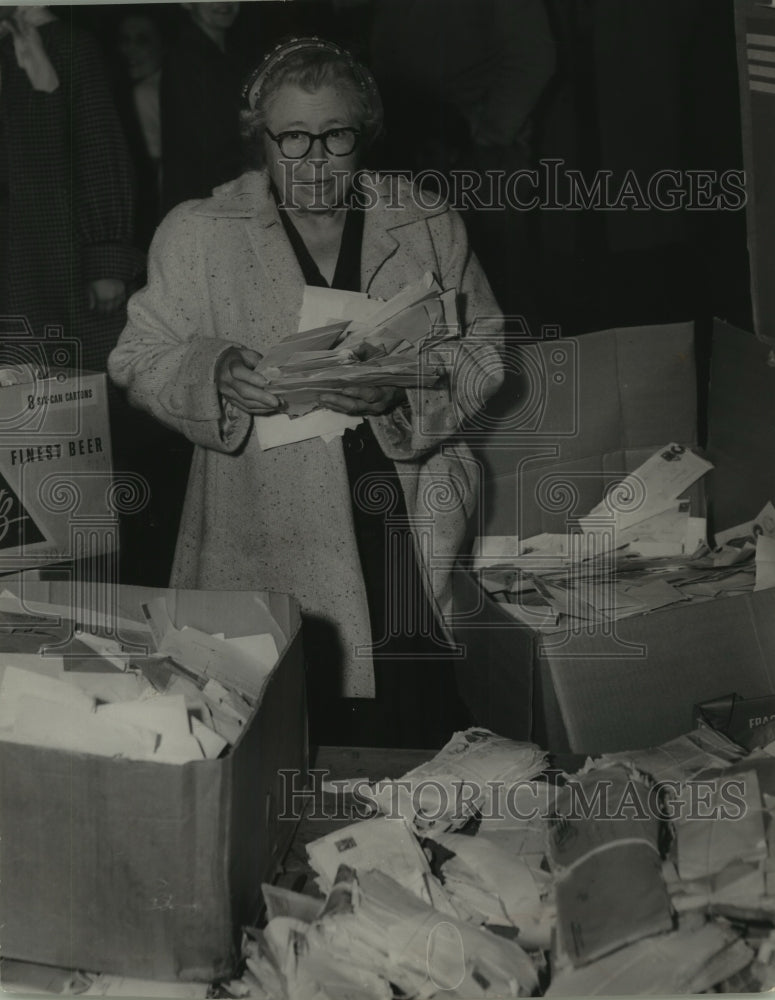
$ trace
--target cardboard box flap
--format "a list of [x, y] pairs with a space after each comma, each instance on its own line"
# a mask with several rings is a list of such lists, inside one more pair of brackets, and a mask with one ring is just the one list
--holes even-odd
[[[23, 613], [42, 616], [48, 619], [68, 619], [79, 618], [82, 625], [111, 630], [118, 629], [121, 633], [148, 634], [149, 630], [133, 601], [121, 603], [120, 598], [114, 606], [108, 606], [104, 599], [95, 604], [90, 603], [90, 597], [105, 596], [104, 585], [87, 582], [81, 586], [65, 581], [41, 580], [26, 574], [21, 576], [5, 577], [2, 581], [2, 590], [8, 597], [0, 596], [0, 609], [7, 611], [15, 611], [18, 605]], [[149, 589], [148, 594], [157, 592]], [[118, 594], [117, 588], [111, 593]]]
[[769, 348], [749, 332], [743, 331], [717, 319], [714, 325], [708, 427], [708, 457], [715, 467], [710, 477], [713, 530], [723, 530], [754, 519], [769, 500], [775, 500], [775, 369], [768, 364]]
[[[600, 469], [600, 455], [618, 456], [641, 449], [656, 449], [671, 441], [695, 445], [697, 438], [697, 406], [693, 323], [613, 329], [566, 340], [549, 340], [519, 346], [515, 361], [526, 374], [526, 397], [512, 399], [511, 410], [498, 413], [495, 426], [486, 433], [471, 433], [469, 440], [483, 468], [482, 535], [531, 535], [547, 530], [556, 530], [557, 514], [552, 502], [535, 496], [534, 484], [543, 478], [543, 471], [565, 468], [583, 473]], [[579, 508], [595, 495], [585, 512], [601, 499], [591, 483], [584, 479], [572, 487], [581, 490]], [[566, 359], [561, 365], [556, 359], [559, 354]]]
[[[98, 607], [101, 613], [95, 618], [92, 610], [88, 611], [89, 622], [112, 623], [131, 632], [149, 632], [140, 607], [142, 603], [161, 598], [165, 600], [170, 618], [177, 628], [187, 625], [212, 634], [224, 632], [227, 637], [268, 632], [273, 635], [280, 655], [302, 625], [297, 601], [285, 595], [250, 591], [211, 591], [179, 590], [130, 586], [109, 589], [98, 582], [15, 580], [4, 582], [3, 587], [22, 601], [26, 609], [32, 612], [44, 605], [55, 606], [63, 616], [70, 616], [74, 609], [95, 606], [89, 597], [99, 598]], [[108, 595], [116, 597], [116, 606], [107, 607]]]
[[[548, 463], [543, 459], [526, 459], [518, 477], [513, 474], [499, 477], [486, 485], [484, 518], [486, 523], [486, 534], [530, 538], [543, 532], [563, 534], [573, 527], [578, 518], [585, 516], [603, 499], [607, 487], [634, 471], [656, 452], [670, 442], [663, 440], [638, 449], [620, 449], [610, 452]], [[691, 511], [694, 516], [703, 516], [705, 512], [704, 482], [700, 480], [685, 495], [691, 500]]]
[[[189, 590], [170, 590], [165, 593], [171, 619], [177, 628], [188, 625], [209, 633], [224, 632], [227, 638], [245, 634], [246, 622], [254, 634], [268, 632], [273, 635], [281, 654], [300, 623], [300, 616], [293, 600], [283, 595], [271, 595], [275, 599], [270, 603], [268, 594], [248, 591], [225, 591], [213, 592]], [[131, 591], [138, 588], [126, 588], [126, 592], [132, 600]], [[218, 600], [214, 600], [214, 593], [218, 594]]]
[[[696, 394], [694, 366], [694, 331], [692, 323], [622, 328], [600, 331], [577, 338], [509, 342], [507, 359], [520, 373], [520, 392], [505, 400], [501, 389], [492, 410], [496, 423], [485, 433], [477, 433], [471, 439], [487, 451], [488, 447], [560, 444], [565, 459], [621, 448], [643, 447], [655, 440], [682, 438], [696, 441]], [[509, 471], [493, 453], [488, 468], [494, 476]]]

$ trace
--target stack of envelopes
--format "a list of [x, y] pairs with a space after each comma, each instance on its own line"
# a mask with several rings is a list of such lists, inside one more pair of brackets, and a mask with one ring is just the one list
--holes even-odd
[[442, 292], [432, 275], [426, 274], [423, 279], [407, 287], [386, 302], [364, 298], [367, 308], [361, 304], [359, 320], [342, 320], [293, 334], [265, 353], [257, 369], [269, 382], [268, 388], [286, 402], [290, 414], [301, 415], [317, 406], [320, 394], [358, 385], [380, 386], [431, 387], [438, 383], [445, 369], [427, 355], [427, 350], [459, 336], [455, 289]]
[[[15, 650], [0, 652], [0, 740], [101, 756], [175, 764], [220, 757], [239, 737], [280, 654], [272, 634], [230, 637], [209, 634], [190, 627], [176, 628], [168, 616], [164, 599], [151, 600], [137, 608], [137, 617], [145, 616], [149, 626], [129, 621], [133, 643], [127, 648], [99, 628], [87, 631], [78, 627], [77, 609], [43, 605], [23, 606], [12, 593], [0, 594], [1, 621], [19, 634]], [[44, 654], [53, 648], [45, 626], [59, 616], [59, 629], [69, 629], [73, 637], [62, 656]]]
[[[743, 992], [775, 986], [775, 899], [771, 875], [775, 861], [775, 746], [751, 754], [709, 727], [702, 727], [659, 747], [589, 759], [577, 774], [539, 773], [546, 762], [539, 748], [477, 729], [457, 734], [432, 760], [399, 779], [377, 783], [368, 799], [382, 813], [336, 829], [306, 846], [321, 896], [314, 897], [274, 886], [263, 886], [268, 922], [264, 930], [252, 930], [243, 943], [248, 970], [231, 995], [293, 1000], [388, 1000], [392, 998], [556, 996], [684, 994], [715, 990]], [[459, 810], [444, 808], [452, 789], [475, 807], [462, 827]], [[436, 823], [429, 823], [430, 794], [437, 798]]]
[[716, 534], [714, 549], [705, 542], [705, 519], [691, 516], [689, 502], [680, 495], [713, 467], [703, 459], [678, 445], [668, 445], [609, 491], [603, 501], [565, 535], [542, 535], [522, 541], [508, 538], [491, 540], [503, 551], [513, 551], [515, 555], [482, 554], [488, 540], [483, 538], [474, 565], [481, 570], [482, 585], [514, 619], [545, 632], [562, 631], [574, 618], [594, 625], [648, 613], [674, 604], [742, 594], [775, 586], [775, 507], [769, 502], [754, 520]]

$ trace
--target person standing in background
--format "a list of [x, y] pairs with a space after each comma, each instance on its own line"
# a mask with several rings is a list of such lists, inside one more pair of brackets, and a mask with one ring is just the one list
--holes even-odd
[[532, 114], [555, 69], [554, 43], [543, 0], [375, 0], [371, 39], [372, 68], [384, 97], [388, 166], [401, 170], [463, 171], [482, 177], [479, 199], [501, 206], [495, 211], [484, 208], [466, 211], [465, 218], [472, 244], [504, 312], [523, 315], [531, 312], [532, 281], [528, 274], [531, 257], [525, 214], [506, 207], [505, 193], [494, 179], [501, 170], [506, 176], [529, 165], [532, 157]]
[[161, 92], [162, 176], [162, 207], [164, 214], [182, 201], [209, 196], [214, 188], [237, 175], [242, 167], [242, 150], [239, 123], [241, 84], [246, 67], [233, 42], [232, 28], [238, 16], [240, 4], [235, 2], [182, 3], [187, 15], [163, 63]]
[[[712, 5], [698, 0], [652, 0], [648, 4], [622, 3], [618, 0], [547, 0], [547, 7], [558, 45], [558, 72], [546, 101], [537, 144], [542, 159], [561, 161], [561, 179], [552, 199], [563, 205], [575, 198], [565, 175], [570, 169], [578, 172], [590, 192], [601, 182], [609, 194], [605, 204], [559, 211], [546, 211], [540, 214], [543, 307], [572, 335], [628, 324], [659, 324], [693, 319], [698, 300], [697, 250], [692, 246], [691, 213], [668, 201], [664, 208], [639, 197], [638, 191], [649, 192], [651, 179], [666, 171], [681, 172], [690, 166], [706, 167], [708, 162], [692, 163], [698, 141], [697, 114], [704, 102], [717, 116], [721, 95], [707, 90], [712, 77], [708, 40], [703, 38], [704, 25], [713, 15]], [[708, 96], [698, 101], [690, 96], [698, 82]], [[697, 48], [709, 62], [699, 67], [692, 61]], [[630, 193], [623, 207], [616, 204], [621, 190]]]
[[385, 90], [385, 103], [394, 116], [386, 126], [399, 138], [409, 125], [432, 132], [444, 124], [423, 119], [428, 108], [452, 108], [466, 124], [466, 134], [447, 133], [443, 137], [450, 151], [468, 142], [485, 147], [530, 147], [531, 113], [554, 71], [554, 43], [542, 0], [375, 0], [371, 40], [372, 68]]
[[[122, 521], [121, 579], [123, 583], [167, 586], [191, 457], [192, 446], [182, 435], [161, 426], [139, 410], [130, 407], [122, 397], [113, 407], [113, 437], [116, 470], [137, 472], [146, 479], [149, 489], [148, 504], [143, 510]], [[150, 6], [132, 4], [121, 11], [113, 36], [121, 71], [116, 90], [117, 106], [131, 154], [137, 196], [136, 245], [146, 253], [161, 218], [161, 173], [162, 149], [160, 91], [165, 44], [165, 23]]]
[[0, 254], [0, 306], [5, 315], [25, 316], [36, 336], [42, 337], [48, 325], [62, 328], [66, 336], [80, 340], [82, 368], [104, 372], [108, 356], [125, 322], [125, 299], [131, 282], [142, 269], [142, 258], [132, 243], [133, 196], [127, 150], [96, 43], [89, 34], [56, 18], [46, 7], [2, 6], [0, 10], [0, 76], [0, 180], [2, 227]]
[[156, 227], [161, 219], [161, 128], [160, 89], [164, 42], [161, 25], [150, 10], [133, 5], [124, 9], [117, 24], [116, 43], [121, 65], [121, 72], [116, 91], [116, 104], [128, 144], [134, 170], [136, 190], [136, 245], [146, 252]]

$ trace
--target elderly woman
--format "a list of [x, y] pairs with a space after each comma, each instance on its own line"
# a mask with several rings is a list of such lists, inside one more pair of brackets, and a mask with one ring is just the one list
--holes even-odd
[[[456, 699], [443, 620], [450, 608], [451, 566], [462, 545], [477, 498], [476, 466], [457, 432], [501, 381], [499, 312], [457, 215], [442, 204], [432, 210], [416, 205], [409, 184], [356, 171], [362, 153], [381, 126], [381, 103], [370, 74], [337, 45], [315, 38], [288, 41], [273, 51], [247, 83], [244, 122], [262, 166], [217, 189], [211, 199], [181, 204], [162, 222], [151, 247], [148, 285], [130, 301], [128, 324], [111, 358], [110, 372], [135, 404], [189, 437], [196, 445], [171, 582], [177, 587], [270, 590], [295, 594], [303, 608], [313, 740], [390, 745], [438, 746], [465, 718]], [[430, 389], [364, 386], [319, 396], [323, 408], [366, 418], [357, 428], [329, 441], [320, 437], [262, 451], [252, 427], [284, 406], [256, 369], [263, 352], [297, 330], [305, 285], [325, 285], [387, 299], [432, 271], [442, 288], [458, 289], [464, 331], [443, 386]]]

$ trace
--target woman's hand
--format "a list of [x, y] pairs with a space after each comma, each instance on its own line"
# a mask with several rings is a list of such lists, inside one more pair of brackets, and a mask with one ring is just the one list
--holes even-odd
[[330, 392], [322, 393], [319, 399], [321, 405], [331, 410], [342, 413], [355, 416], [374, 416], [386, 413], [394, 409], [406, 400], [405, 388], [389, 386], [371, 386], [365, 385], [342, 389], [337, 392]]
[[251, 415], [265, 415], [278, 412], [284, 408], [284, 402], [264, 388], [268, 383], [265, 377], [254, 370], [263, 356], [249, 349], [231, 347], [220, 357], [216, 370], [215, 379], [218, 390], [222, 397]]

